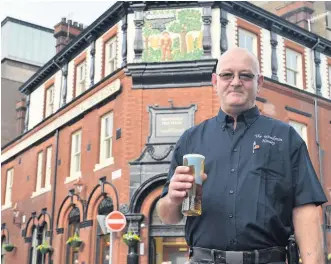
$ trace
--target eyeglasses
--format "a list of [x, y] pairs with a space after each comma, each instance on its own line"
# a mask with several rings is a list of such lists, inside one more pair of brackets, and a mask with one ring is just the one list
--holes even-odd
[[[239, 73], [238, 76], [241, 81], [249, 81], [253, 80], [255, 76], [258, 76], [258, 74], [255, 75], [251, 73]], [[227, 72], [225, 73], [219, 73], [218, 76], [222, 79], [220, 80], [226, 81], [230, 81], [234, 79], [235, 75], [234, 73]]]

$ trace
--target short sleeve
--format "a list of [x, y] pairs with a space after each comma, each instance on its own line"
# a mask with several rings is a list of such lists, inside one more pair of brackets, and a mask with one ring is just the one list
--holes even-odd
[[327, 200], [322, 186], [317, 176], [309, 156], [309, 154], [305, 143], [302, 141], [300, 145], [292, 152], [291, 158], [292, 172], [294, 192], [294, 207], [306, 204], [314, 204], [318, 206], [328, 201]]
[[182, 166], [183, 160], [182, 162], [185, 145], [185, 134], [187, 133], [184, 133], [177, 142], [174, 149], [170, 165], [168, 173], [167, 181], [162, 191], [161, 198], [167, 195], [168, 191], [168, 187], [170, 183], [170, 181], [175, 171], [177, 166]]

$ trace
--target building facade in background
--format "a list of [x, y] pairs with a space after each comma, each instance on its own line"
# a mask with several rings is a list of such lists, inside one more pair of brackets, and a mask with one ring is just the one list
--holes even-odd
[[[248, 2], [117, 2], [79, 35], [63, 48], [32, 77], [19, 88], [27, 97], [27, 132], [2, 149], [2, 244], [13, 243], [16, 248], [2, 256], [7, 263], [103, 263], [125, 264], [129, 256], [136, 256], [141, 264], [159, 264], [166, 261], [182, 264], [188, 255], [184, 234], [185, 219], [179, 224], [170, 226], [163, 224], [158, 217], [155, 208], [165, 182], [175, 144], [184, 130], [218, 114], [220, 105], [211, 83], [211, 76], [219, 56], [228, 49], [237, 46], [246, 48], [258, 56], [265, 82], [257, 100], [257, 105], [263, 114], [290, 123], [306, 141], [313, 164], [329, 199], [331, 194], [331, 162], [331, 128], [331, 42], [258, 7]], [[115, 209], [125, 213], [127, 225], [124, 231], [110, 235], [105, 228], [104, 217]], [[331, 250], [331, 208], [330, 203], [321, 209], [326, 255]], [[139, 245], [127, 246], [121, 236], [127, 232], [137, 233], [141, 239]], [[44, 243], [51, 245], [53, 253], [41, 254], [36, 247]], [[77, 249], [65, 243], [75, 235], [83, 242]]]
[[24, 122], [26, 105], [25, 104], [25, 96], [17, 89], [25, 82], [43, 65], [55, 54], [55, 40], [53, 36], [54, 30], [13, 18], [7, 17], [1, 23], [1, 99], [1, 146], [5, 145], [24, 132]]

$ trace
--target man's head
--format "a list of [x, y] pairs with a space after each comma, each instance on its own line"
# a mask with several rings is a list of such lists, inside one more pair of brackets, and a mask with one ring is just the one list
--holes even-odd
[[254, 106], [256, 97], [263, 82], [263, 76], [260, 75], [259, 62], [255, 55], [254, 55], [247, 50], [242, 48], [234, 48], [227, 51], [219, 57], [216, 72], [213, 76], [212, 81], [220, 99], [221, 107], [224, 112], [233, 116], [237, 116], [242, 112], [253, 107]]

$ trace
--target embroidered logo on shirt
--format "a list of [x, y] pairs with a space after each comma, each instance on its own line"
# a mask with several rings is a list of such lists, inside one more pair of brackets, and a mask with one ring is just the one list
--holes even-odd
[[275, 144], [283, 141], [283, 139], [282, 138], [278, 138], [275, 136], [268, 135], [254, 134], [255, 138], [259, 139], [263, 139], [260, 141], [263, 143], [268, 143], [272, 145], [276, 145]]

